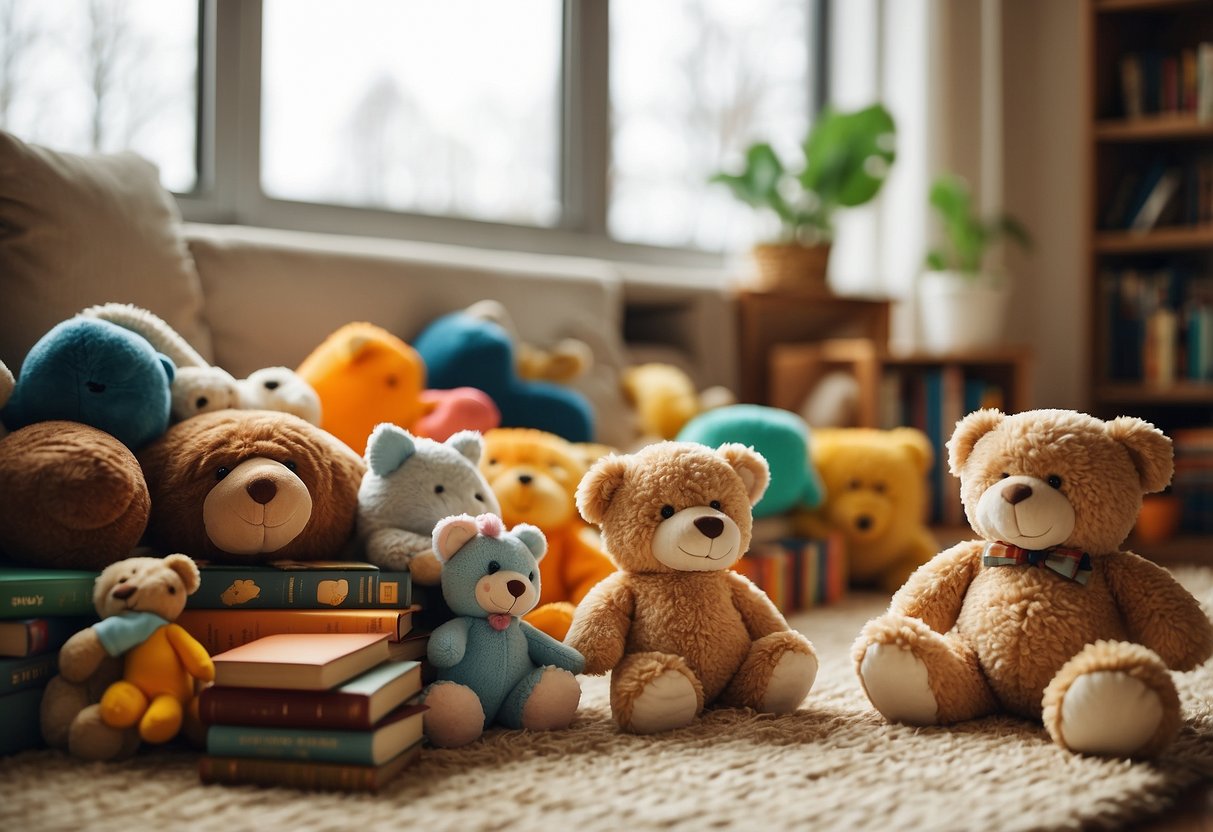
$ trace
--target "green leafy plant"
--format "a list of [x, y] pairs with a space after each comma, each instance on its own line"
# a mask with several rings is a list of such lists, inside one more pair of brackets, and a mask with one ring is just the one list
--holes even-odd
[[793, 168], [786, 166], [769, 143], [756, 143], [747, 149], [744, 168], [740, 173], [718, 172], [710, 180], [728, 185], [737, 198], [759, 209], [772, 211], [780, 222], [779, 242], [813, 244], [831, 240], [833, 233], [833, 216], [839, 208], [861, 205], [874, 197], [880, 190], [895, 158], [896, 129], [893, 118], [883, 106], [878, 104], [855, 112], [839, 112], [829, 108], [823, 111], [801, 147], [805, 158]]
[[1003, 238], [1009, 238], [1027, 249], [1032, 245], [1027, 229], [1018, 221], [1004, 214], [984, 221], [974, 213], [969, 186], [963, 178], [953, 175], [942, 175], [933, 182], [929, 197], [930, 204], [943, 222], [944, 244], [931, 249], [926, 256], [926, 268], [936, 271], [953, 271], [975, 277], [981, 272], [983, 260], [989, 248]]

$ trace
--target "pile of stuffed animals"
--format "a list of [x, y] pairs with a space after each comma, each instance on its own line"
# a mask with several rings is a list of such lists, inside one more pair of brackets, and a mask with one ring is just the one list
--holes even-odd
[[[135, 307], [110, 304], [58, 325], [30, 351], [17, 378], [0, 373], [7, 436], [0, 440], [0, 550], [15, 563], [100, 570], [93, 599], [101, 621], [68, 641], [43, 704], [43, 732], [51, 744], [90, 759], [114, 759], [188, 729], [195, 691], [214, 677], [207, 652], [173, 622], [200, 581], [193, 558], [252, 563], [273, 559], [365, 559], [440, 588], [450, 615], [431, 634], [427, 655], [437, 679], [426, 691], [425, 731], [435, 746], [463, 746], [492, 725], [545, 731], [569, 727], [581, 697], [576, 674], [611, 674], [611, 714], [621, 730], [647, 735], [686, 726], [713, 705], [785, 714], [801, 707], [818, 673], [818, 654], [756, 586], [732, 568], [750, 547], [755, 520], [794, 513], [806, 534], [844, 533], [850, 545], [852, 575], [895, 592], [888, 612], [865, 626], [853, 649], [858, 680], [876, 710], [891, 722], [940, 726], [1002, 711], [1041, 721], [1055, 743], [1077, 752], [1123, 756], [1155, 755], [1177, 734], [1182, 717], [1170, 671], [1191, 669], [1213, 654], [1213, 623], [1167, 571], [1121, 549], [1144, 495], [1167, 486], [1173, 467], [1170, 439], [1140, 419], [1101, 420], [1069, 411], [973, 412], [958, 424], [947, 448], [968, 520], [980, 538], [940, 553], [921, 522], [931, 447], [918, 431], [808, 430], [796, 415], [745, 404], [697, 409], [682, 390], [679, 416], [651, 426], [665, 437], [627, 455], [594, 445], [584, 402], [557, 384], [525, 378], [513, 362], [515, 337], [492, 307], [437, 320], [412, 346], [369, 324], [351, 324], [330, 336], [297, 369], [269, 368], [239, 380], [208, 364], [159, 319]], [[571, 360], [548, 363], [553, 376], [566, 374]], [[531, 352], [529, 373], [543, 375], [542, 361]], [[160, 557], [130, 557], [141, 544]]]

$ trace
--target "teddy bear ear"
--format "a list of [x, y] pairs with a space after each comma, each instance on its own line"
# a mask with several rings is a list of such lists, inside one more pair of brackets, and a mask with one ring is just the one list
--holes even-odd
[[415, 451], [415, 444], [411, 435], [403, 429], [391, 423], [376, 424], [368, 440], [366, 460], [373, 473], [379, 476], [386, 476], [399, 468]]
[[1105, 424], [1105, 430], [1112, 439], [1124, 446], [1138, 474], [1143, 492], [1150, 493], [1161, 491], [1169, 485], [1174, 469], [1172, 440], [1150, 423], [1136, 417], [1118, 417]]
[[980, 409], [967, 415], [958, 423], [950, 439], [946, 444], [949, 456], [949, 470], [955, 476], [959, 477], [962, 469], [978, 440], [983, 436], [996, 428], [1005, 418], [1004, 414], [996, 409]]
[[581, 515], [587, 522], [600, 525], [603, 521], [610, 504], [625, 479], [628, 466], [627, 457], [612, 454], [598, 460], [580, 482], [575, 495], [578, 509]]
[[483, 452], [483, 442], [479, 432], [472, 430], [463, 430], [457, 432], [448, 438], [445, 443], [453, 448], [466, 458], [474, 465], [478, 464]]
[[770, 471], [766, 459], [752, 448], [738, 443], [729, 443], [721, 445], [716, 452], [724, 458], [741, 478], [745, 486], [751, 506], [756, 505], [768, 487], [770, 479]]
[[538, 562], [545, 554], [547, 549], [546, 538], [541, 530], [531, 524], [521, 523], [512, 528], [512, 532], [528, 549]]
[[905, 450], [920, 473], [926, 473], [930, 468], [934, 459], [934, 452], [931, 444], [926, 434], [916, 428], [903, 427], [890, 430], [889, 435], [895, 441]]
[[187, 595], [193, 594], [200, 587], [200, 572], [194, 561], [184, 554], [171, 554], [164, 558], [164, 565], [178, 574], [182, 581]]
[[432, 549], [439, 560], [445, 563], [458, 551], [471, 540], [477, 536], [477, 526], [475, 518], [465, 514], [451, 516], [443, 519], [435, 525], [432, 536]]

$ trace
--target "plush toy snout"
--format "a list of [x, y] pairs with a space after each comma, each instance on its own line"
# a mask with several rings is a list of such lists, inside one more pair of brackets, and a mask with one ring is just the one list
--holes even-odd
[[306, 486], [286, 465], [273, 460], [257, 457], [240, 463], [220, 479], [207, 495], [203, 504], [203, 521], [208, 536], [214, 545], [226, 552], [243, 555], [277, 551], [291, 542], [305, 529], [312, 513], [312, 498]]
[[1017, 475], [1002, 478], [983, 492], [977, 504], [976, 519], [986, 537], [1028, 549], [1041, 549], [1063, 544], [1074, 530], [1076, 519], [1075, 509], [1060, 488], [1036, 477]]
[[507, 614], [513, 616], [520, 616], [531, 610], [538, 602], [539, 592], [535, 582], [536, 573], [525, 575], [515, 571], [499, 570], [482, 578], [477, 582], [475, 592], [476, 600], [483, 610], [491, 615], [498, 614]]
[[740, 558], [741, 530], [729, 516], [711, 506], [693, 506], [670, 513], [663, 509], [663, 516], [669, 514], [657, 527], [652, 540], [652, 554], [663, 564], [675, 570], [700, 572], [721, 570], [730, 566]]

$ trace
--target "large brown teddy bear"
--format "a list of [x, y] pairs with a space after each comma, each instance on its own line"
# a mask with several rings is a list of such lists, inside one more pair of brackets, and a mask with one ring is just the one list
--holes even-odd
[[849, 580], [856, 585], [876, 586], [890, 593], [900, 587], [914, 570], [938, 553], [938, 545], [925, 523], [929, 490], [926, 478], [934, 456], [928, 437], [914, 427], [883, 430], [868, 428], [815, 429], [812, 436], [812, 460], [825, 485], [826, 501], [820, 506], [797, 517], [797, 530], [806, 536], [824, 538], [837, 531], [845, 539]]
[[265, 411], [222, 410], [193, 417], [176, 425], [138, 454], [153, 499], [147, 541], [158, 550], [183, 552], [198, 559], [252, 563], [280, 559], [310, 560], [339, 558], [354, 530], [359, 485], [366, 467], [362, 459], [334, 436], [294, 415]]
[[150, 500], [143, 474], [133, 454], [122, 442], [101, 430], [71, 421], [46, 421], [24, 427], [0, 440], [0, 550], [9, 560], [30, 566], [98, 570], [129, 555], [139, 542], [149, 520]]
[[1147, 422], [1126, 416], [1107, 422], [1073, 411], [1041, 410], [1006, 416], [996, 410], [978, 410], [959, 422], [948, 447], [951, 471], [961, 479], [962, 499], [970, 524], [984, 539], [957, 544], [920, 568], [894, 596], [888, 613], [866, 624], [853, 653], [860, 679], [875, 708], [891, 721], [918, 725], [947, 724], [1001, 711], [1040, 720], [1056, 743], [1075, 752], [1142, 757], [1159, 752], [1176, 735], [1180, 722], [1179, 701], [1168, 669], [1189, 671], [1213, 653], [1213, 625], [1197, 603], [1163, 568], [1118, 547], [1132, 528], [1144, 494], [1164, 489], [1173, 471], [1171, 440]]
[[616, 723], [627, 732], [650, 733], [688, 725], [706, 705], [719, 704], [782, 714], [796, 709], [811, 688], [818, 666], [813, 646], [789, 626], [764, 593], [730, 568], [749, 547], [753, 507], [769, 483], [769, 468], [761, 455], [740, 444], [723, 444], [717, 451], [695, 443], [661, 442], [630, 456], [609, 456], [596, 463], [577, 488], [577, 505], [585, 520], [600, 525], [609, 554], [621, 570], [600, 582], [579, 605], [566, 643], [586, 656], [586, 673], [597, 675], [611, 671], [611, 706]]
[[498, 428], [484, 435], [485, 448], [480, 460], [480, 468], [497, 498], [507, 527], [525, 523], [539, 527], [548, 541], [547, 553], [540, 563], [542, 592], [537, 607], [525, 616], [524, 620], [558, 640], [564, 640], [572, 620], [574, 608], [598, 582], [615, 571], [615, 567], [603, 551], [599, 534], [578, 516], [575, 501], [576, 488], [587, 469], [583, 450], [554, 434], [529, 428]]

